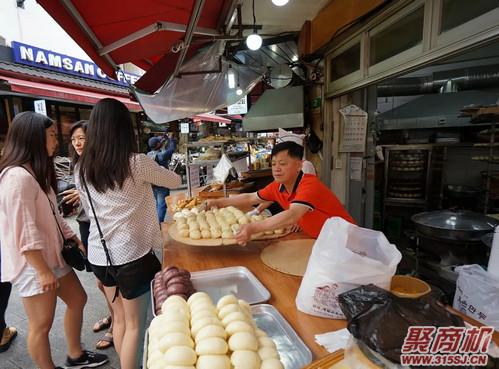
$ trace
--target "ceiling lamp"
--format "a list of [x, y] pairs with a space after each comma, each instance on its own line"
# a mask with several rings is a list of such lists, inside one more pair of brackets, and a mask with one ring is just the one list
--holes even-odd
[[239, 83], [236, 90], [236, 94], [239, 96], [241, 96], [243, 93], [243, 91], [239, 85]]
[[262, 38], [258, 34], [254, 33], [252, 34], [251, 34], [247, 37], [246, 42], [247, 47], [251, 50], [257, 50], [261, 47], [262, 43]]
[[282, 6], [286, 5], [289, 1], [290, 0], [272, 0], [272, 3], [277, 6]]
[[254, 29], [253, 33], [249, 35], [246, 39], [246, 44], [249, 49], [255, 51], [259, 49], [262, 45], [262, 38], [257, 33], [256, 26], [255, 5], [255, 0], [252, 1], [253, 22]]

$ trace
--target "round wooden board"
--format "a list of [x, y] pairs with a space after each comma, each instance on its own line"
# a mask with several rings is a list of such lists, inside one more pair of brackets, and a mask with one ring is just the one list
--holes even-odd
[[[224, 239], [220, 238], [216, 239], [201, 239], [197, 240], [180, 236], [176, 224], [171, 224], [168, 228], [169, 235], [176, 241], [185, 244], [193, 246], [203, 246], [208, 247], [237, 245], [236, 240], [232, 238], [230, 239]], [[268, 240], [280, 238], [288, 235], [291, 232], [287, 231], [279, 235], [275, 234], [269, 235], [264, 235], [251, 240], [253, 241]]]
[[292, 240], [278, 241], [265, 248], [260, 255], [262, 262], [269, 267], [280, 272], [296, 276], [303, 276], [305, 272], [315, 239], [300, 239], [296, 240]]

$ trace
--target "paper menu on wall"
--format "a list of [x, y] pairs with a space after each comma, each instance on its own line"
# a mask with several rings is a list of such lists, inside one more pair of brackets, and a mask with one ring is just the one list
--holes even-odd
[[367, 113], [355, 105], [350, 105], [339, 110], [342, 117], [340, 128], [340, 143], [339, 152], [364, 152], [365, 150], [366, 135], [367, 129]]

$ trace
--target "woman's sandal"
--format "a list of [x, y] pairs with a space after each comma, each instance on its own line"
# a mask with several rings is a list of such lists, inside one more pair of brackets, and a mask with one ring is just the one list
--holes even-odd
[[114, 342], [113, 341], [113, 332], [108, 330], [101, 338], [99, 338], [96, 344], [96, 349], [103, 350], [113, 346]]
[[94, 324], [93, 329], [94, 332], [98, 332], [104, 329], [106, 329], [110, 327], [112, 322], [112, 320], [111, 316], [109, 316], [99, 320], [99, 321]]
[[13, 341], [17, 335], [17, 332], [16, 328], [12, 327], [6, 327], [2, 334], [0, 341], [0, 353], [7, 351]]

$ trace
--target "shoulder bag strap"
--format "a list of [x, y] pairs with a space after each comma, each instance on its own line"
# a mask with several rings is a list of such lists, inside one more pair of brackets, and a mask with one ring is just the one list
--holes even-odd
[[104, 249], [106, 256], [108, 262], [110, 266], [113, 266], [110, 256], [109, 251], [107, 247], [106, 242], [97, 217], [96, 214], [88, 187], [84, 178], [82, 176], [81, 180], [85, 189], [89, 202], [95, 221], [99, 234], [101, 243]]
[[[46, 196], [49, 203], [58, 229], [60, 233], [63, 240], [64, 242], [66, 239], [66, 237], [65, 237], [63, 232], [56, 215], [55, 211], [55, 207], [48, 195], [40, 186], [40, 188], [42, 191]], [[39, 186], [38, 181], [34, 175], [25, 167], [23, 166], [19, 166], [24, 169], [34, 178]]]

